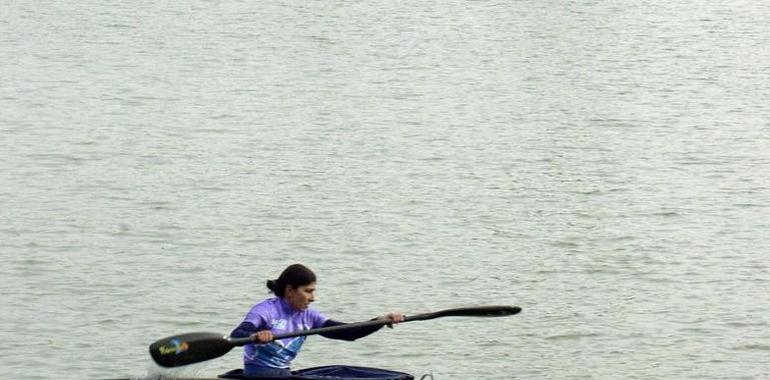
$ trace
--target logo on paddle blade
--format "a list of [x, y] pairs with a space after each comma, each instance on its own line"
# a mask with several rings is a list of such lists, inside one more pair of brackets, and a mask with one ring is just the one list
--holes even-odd
[[168, 345], [163, 345], [159, 347], [159, 353], [162, 355], [174, 354], [178, 355], [188, 350], [189, 346], [187, 342], [181, 341], [177, 339], [170, 340]]

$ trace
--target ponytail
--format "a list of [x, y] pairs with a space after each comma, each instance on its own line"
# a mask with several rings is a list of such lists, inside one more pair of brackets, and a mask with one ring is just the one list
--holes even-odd
[[269, 292], [277, 293], [277, 289], [276, 284], [277, 280], [267, 280], [266, 287], [271, 291]]
[[284, 295], [286, 286], [288, 285], [295, 288], [316, 282], [316, 275], [308, 268], [301, 264], [294, 264], [287, 267], [276, 280], [268, 280], [266, 283], [267, 288], [278, 297], [283, 297]]

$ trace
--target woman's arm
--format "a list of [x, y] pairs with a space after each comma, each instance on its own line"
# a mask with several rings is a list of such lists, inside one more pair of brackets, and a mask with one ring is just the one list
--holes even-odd
[[[382, 324], [377, 326], [367, 326], [338, 331], [334, 332], [322, 333], [319, 335], [332, 339], [351, 341], [367, 336], [377, 331], [382, 328]], [[323, 327], [327, 327], [345, 325], [346, 323], [329, 319], [324, 323]]]
[[[376, 325], [374, 326], [366, 326], [348, 329], [335, 332], [323, 333], [321, 335], [328, 338], [351, 341], [367, 336], [381, 329], [383, 325]], [[392, 328], [392, 324], [402, 322], [404, 318], [403, 314], [397, 313], [391, 313], [372, 319], [373, 320], [389, 320], [392, 322], [387, 326]], [[327, 327], [345, 325], [346, 323], [341, 322], [329, 319], [324, 323], [323, 327]]]
[[231, 332], [230, 336], [236, 338], [247, 337], [257, 332], [257, 327], [253, 323], [244, 321], [235, 329]]
[[236, 329], [231, 332], [230, 336], [235, 338], [248, 337], [252, 337], [256, 344], [264, 344], [272, 342], [274, 339], [272, 332], [269, 330], [265, 330], [257, 331], [258, 329], [253, 323], [249, 322], [242, 322]]

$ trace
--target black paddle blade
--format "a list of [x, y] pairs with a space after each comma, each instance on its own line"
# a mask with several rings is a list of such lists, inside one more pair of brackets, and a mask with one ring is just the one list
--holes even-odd
[[442, 317], [498, 317], [514, 315], [519, 313], [522, 309], [516, 306], [481, 306], [477, 307], [468, 307], [448, 309], [435, 312], [416, 315], [406, 317], [405, 321], [427, 320]]
[[479, 306], [477, 307], [463, 307], [456, 309], [445, 310], [446, 314], [445, 316], [470, 317], [506, 317], [510, 315], [520, 314], [521, 308], [517, 306]]
[[521, 307], [511, 306], [481, 306], [479, 307], [467, 307], [443, 310], [438, 312], [441, 316], [452, 316], [475, 317], [495, 317], [508, 316], [517, 314], [521, 311]]
[[150, 353], [154, 361], [159, 365], [165, 367], [175, 367], [190, 364], [220, 357], [230, 351], [234, 346], [227, 337], [216, 333], [191, 333], [168, 337], [157, 341], [149, 346]]

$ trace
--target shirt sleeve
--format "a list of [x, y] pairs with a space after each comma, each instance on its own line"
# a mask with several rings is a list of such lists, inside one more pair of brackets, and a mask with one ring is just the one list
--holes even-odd
[[258, 306], [254, 306], [247, 314], [241, 324], [232, 331], [230, 335], [232, 337], [246, 337], [261, 330], [267, 329], [269, 327], [266, 321], [269, 320], [265, 314], [267, 312]]
[[230, 336], [236, 338], [247, 337], [254, 333], [258, 331], [256, 326], [249, 322], [243, 322], [230, 333]]
[[311, 309], [310, 312], [309, 318], [310, 320], [310, 324], [311, 328], [316, 328], [325, 327], [325, 323], [330, 319], [320, 312]]
[[[374, 326], [365, 326], [339, 331], [319, 334], [327, 338], [342, 340], [351, 341], [367, 336], [381, 329], [383, 325], [378, 325]], [[329, 319], [324, 323], [323, 327], [327, 327], [345, 325], [346, 323], [341, 322]]]

